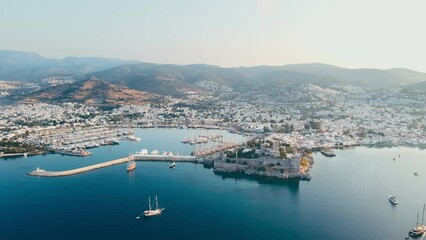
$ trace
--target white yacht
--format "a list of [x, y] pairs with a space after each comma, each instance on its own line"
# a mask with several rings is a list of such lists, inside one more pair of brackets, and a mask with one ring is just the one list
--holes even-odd
[[152, 208], [150, 200], [150, 196], [149, 199], [149, 210], [144, 211], [144, 216], [148, 217], [153, 216], [160, 215], [165, 208], [159, 208], [157, 196], [155, 196], [155, 207], [157, 208], [153, 209]]

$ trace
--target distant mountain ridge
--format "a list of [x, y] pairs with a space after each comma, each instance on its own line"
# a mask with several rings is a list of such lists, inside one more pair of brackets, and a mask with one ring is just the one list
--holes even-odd
[[37, 81], [42, 78], [54, 75], [58, 76], [67, 75], [65, 76], [84, 74], [103, 70], [115, 67], [124, 64], [137, 63], [140, 61], [125, 61], [118, 59], [90, 57], [66, 57], [62, 59], [46, 58], [36, 53], [4, 50], [0, 50], [0, 80], [33, 81]]
[[415, 84], [426, 81], [426, 74], [406, 69], [351, 69], [319, 63], [295, 64], [280, 66], [235, 67], [227, 68], [212, 65], [200, 64], [185, 65], [159, 64], [104, 58], [84, 58], [68, 57], [61, 59], [46, 58], [34, 53], [7, 51], [0, 51], [0, 80], [37, 81], [44, 77], [53, 76], [72, 76], [81, 81], [89, 79], [93, 76], [106, 82], [128, 88], [160, 95], [177, 96], [182, 96], [190, 92], [209, 92], [240, 91], [262, 89], [279, 89], [301, 84], [311, 84], [327, 88], [336, 85], [351, 85], [368, 89], [387, 87], [395, 87], [416, 86]]
[[249, 89], [261, 86], [264, 87], [282, 87], [291, 86], [297, 84], [312, 84], [324, 87], [328, 87], [334, 85], [350, 85], [371, 88], [377, 87], [396, 86], [418, 83], [426, 80], [426, 74], [405, 69], [391, 69], [387, 70], [371, 69], [349, 69], [323, 64], [316, 63], [310, 64], [297, 64], [281, 66], [265, 66], [230, 68], [222, 68], [217, 66], [205, 65], [175, 65], [167, 64], [161, 65], [153, 64], [142, 63], [138, 64], [124, 65], [91, 74], [99, 78], [112, 83], [121, 85], [140, 90], [151, 91], [160, 94], [169, 91], [172, 93], [180, 92], [177, 88], [182, 87], [190, 88], [195, 86], [212, 85], [225, 86], [237, 90]]

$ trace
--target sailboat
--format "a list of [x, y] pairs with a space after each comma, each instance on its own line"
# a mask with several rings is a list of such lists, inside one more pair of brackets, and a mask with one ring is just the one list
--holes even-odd
[[417, 222], [416, 227], [410, 230], [409, 232], [409, 236], [417, 238], [418, 237], [423, 237], [426, 231], [426, 227], [424, 224], [425, 204], [424, 203], [423, 210], [422, 223], [423, 224], [419, 225], [419, 213], [417, 213]]
[[127, 172], [133, 171], [136, 167], [136, 163], [134, 161], [130, 161], [128, 164], [127, 168]]
[[159, 208], [157, 196], [156, 194], [155, 199], [155, 207], [157, 208], [153, 209], [152, 208], [150, 198], [149, 196], [149, 210], [144, 211], [144, 216], [148, 217], [153, 216], [160, 215], [165, 208]]

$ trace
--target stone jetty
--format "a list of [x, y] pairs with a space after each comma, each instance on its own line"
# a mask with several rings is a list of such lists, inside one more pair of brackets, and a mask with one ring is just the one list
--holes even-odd
[[80, 168], [70, 170], [60, 171], [46, 171], [41, 169], [37, 169], [33, 171], [28, 173], [28, 175], [32, 176], [47, 177], [57, 177], [73, 175], [90, 171], [97, 169], [103, 168], [119, 164], [125, 163], [131, 160], [131, 158], [127, 157], [123, 158], [122, 158], [102, 163], [92, 165]]
[[203, 160], [194, 156], [180, 156], [158, 155], [143, 155], [141, 156], [131, 156], [110, 161], [102, 163], [92, 165], [80, 168], [62, 171], [47, 171], [39, 168], [35, 170], [28, 173], [29, 176], [50, 177], [55, 177], [68, 176], [82, 173], [94, 170], [111, 166], [128, 162], [129, 161], [166, 161], [187, 162], [202, 163]]

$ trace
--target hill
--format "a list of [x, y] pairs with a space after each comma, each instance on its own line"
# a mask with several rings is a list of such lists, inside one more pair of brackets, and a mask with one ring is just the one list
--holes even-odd
[[140, 90], [149, 91], [159, 94], [174, 95], [181, 93], [186, 90], [188, 91], [202, 88], [206, 90], [217, 91], [224, 91], [228, 89], [239, 90], [252, 89], [260, 87], [273, 87], [281, 86], [285, 87], [300, 84], [312, 84], [324, 87], [328, 87], [334, 85], [350, 85], [368, 88], [399, 86], [426, 81], [426, 74], [405, 69], [391, 69], [387, 70], [373, 69], [349, 69], [323, 64], [299, 64], [280, 66], [265, 66], [230, 68], [222, 68], [217, 66], [207, 65], [163, 65], [140, 63], [142, 64], [127, 64], [99, 72], [93, 73], [94, 76], [109, 82]]
[[139, 90], [151, 92], [162, 95], [170, 95], [174, 96], [178, 95], [182, 95], [188, 92], [195, 91], [203, 91], [203, 89], [193, 84], [195, 78], [203, 72], [195, 70], [189, 67], [174, 65], [161, 65], [142, 63], [140, 64], [128, 64], [99, 72], [93, 73], [93, 76], [111, 83], [120, 85]]
[[422, 81], [424, 82], [420, 82], [408, 85], [403, 88], [403, 92], [406, 93], [426, 93], [426, 81]]
[[110, 105], [123, 104], [142, 104], [162, 101], [162, 98], [156, 95], [131, 89], [121, 86], [114, 85], [92, 77], [91, 79], [71, 84], [57, 86], [49, 88], [33, 93], [29, 96], [23, 98], [23, 102], [77, 102], [92, 105], [99, 105], [106, 104]]

